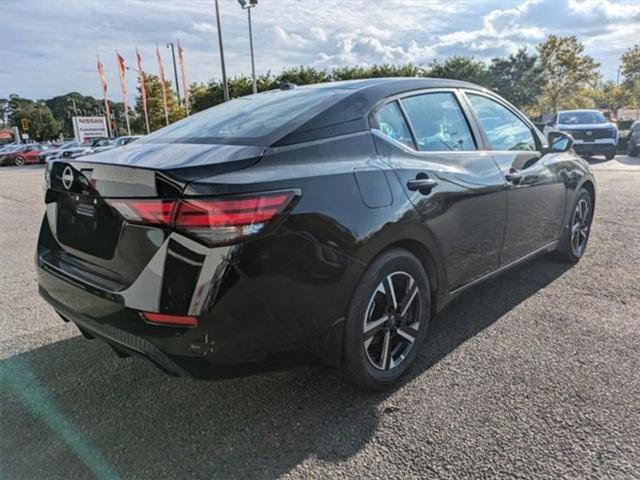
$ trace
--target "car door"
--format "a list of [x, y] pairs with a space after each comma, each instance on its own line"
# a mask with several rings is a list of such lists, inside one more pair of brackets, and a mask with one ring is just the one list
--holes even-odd
[[23, 158], [25, 164], [30, 163], [32, 154], [33, 154], [33, 146], [31, 145], [27, 145], [22, 148], [16, 156], [16, 157], [19, 156]]
[[26, 151], [24, 156], [25, 160], [25, 163], [37, 163], [38, 159], [38, 156], [42, 149], [39, 145], [33, 145], [29, 147], [28, 147]]
[[450, 291], [498, 268], [506, 217], [506, 193], [504, 181], [490, 153], [482, 150], [482, 142], [475, 127], [468, 122], [455, 90], [428, 90], [391, 99], [374, 111], [371, 118], [376, 145], [380, 156], [392, 166], [404, 191], [419, 213], [419, 219], [436, 241], [444, 257]]
[[559, 238], [565, 210], [566, 194], [565, 178], [563, 164], [556, 161], [554, 154], [542, 155], [542, 139], [533, 126], [518, 112], [510, 106], [496, 97], [474, 91], [466, 91], [465, 94], [487, 143], [508, 187], [507, 225], [500, 260], [501, 265], [506, 265], [550, 244]]

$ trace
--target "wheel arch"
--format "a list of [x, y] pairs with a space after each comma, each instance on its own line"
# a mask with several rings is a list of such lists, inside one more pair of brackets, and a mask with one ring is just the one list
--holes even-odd
[[385, 235], [385, 241], [371, 239], [358, 257], [368, 265], [375, 259], [390, 249], [399, 248], [406, 250], [415, 255], [423, 266], [428, 278], [432, 295], [432, 316], [443, 308], [448, 299], [447, 276], [442, 255], [438, 255], [439, 249], [435, 241], [431, 241], [428, 232], [422, 231], [416, 232], [411, 231], [402, 236], [394, 236], [390, 238]]
[[438, 306], [440, 302], [438, 297], [441, 290], [441, 281], [437, 264], [431, 251], [422, 243], [413, 239], [404, 239], [393, 243], [385, 248], [379, 255], [388, 250], [395, 248], [400, 248], [406, 250], [415, 255], [423, 266], [427, 275], [431, 292], [431, 311], [432, 317], [438, 310]]
[[595, 186], [592, 180], [590, 179], [586, 179], [579, 188], [584, 188], [588, 191], [591, 196], [593, 209], [595, 209], [596, 201], [596, 195]]

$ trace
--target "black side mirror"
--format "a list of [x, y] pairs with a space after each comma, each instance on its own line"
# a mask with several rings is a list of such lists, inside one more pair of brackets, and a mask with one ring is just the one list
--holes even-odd
[[548, 136], [549, 148], [548, 146], [545, 153], [560, 153], [568, 151], [573, 148], [574, 142], [572, 136], [564, 132], [550, 132]]

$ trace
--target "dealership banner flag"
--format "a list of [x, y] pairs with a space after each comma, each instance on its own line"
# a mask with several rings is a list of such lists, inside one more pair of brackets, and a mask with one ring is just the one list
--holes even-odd
[[97, 69], [102, 86], [104, 102], [105, 109], [105, 113], [107, 118], [107, 134], [111, 137], [111, 118], [109, 106], [107, 96], [107, 83], [104, 70], [104, 66], [100, 60], [99, 55], [97, 58]]
[[164, 69], [159, 49], [156, 43], [156, 50], [157, 58], [159, 66], [159, 71], [161, 87], [163, 104], [165, 116], [166, 125], [169, 125], [169, 120], [167, 104], [167, 94], [166, 89]]
[[178, 39], [178, 53], [181, 72], [182, 81], [184, 93], [186, 115], [189, 116], [189, 93], [190, 95], [189, 87], [186, 76], [186, 69], [184, 57], [184, 51]]
[[138, 69], [143, 111], [144, 112], [146, 127], [147, 134], [151, 133], [150, 132], [148, 113], [147, 97], [144, 72], [142, 64], [142, 59], [138, 48], [136, 48], [137, 63]]
[[128, 104], [127, 95], [127, 90], [125, 80], [125, 72], [126, 70], [125, 59], [116, 51], [117, 58], [118, 62], [119, 72], [121, 84], [125, 114], [127, 133], [130, 137], [131, 133], [129, 118]]

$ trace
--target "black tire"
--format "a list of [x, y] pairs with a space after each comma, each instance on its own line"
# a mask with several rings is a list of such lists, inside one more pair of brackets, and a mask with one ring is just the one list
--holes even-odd
[[[361, 389], [372, 391], [385, 389], [393, 386], [407, 370], [415, 358], [427, 335], [431, 310], [431, 293], [428, 278], [419, 260], [411, 253], [403, 249], [393, 249], [383, 253], [369, 265], [355, 290], [347, 314], [343, 347], [344, 360], [343, 368], [349, 380]], [[392, 288], [383, 288], [387, 281], [391, 281]], [[390, 312], [392, 303], [396, 305], [396, 311]], [[385, 343], [389, 353], [384, 359]], [[387, 294], [393, 290], [398, 292], [393, 295]], [[374, 352], [380, 347], [379, 356]], [[394, 301], [395, 295], [402, 298]], [[365, 339], [365, 331], [368, 327], [368, 333]], [[416, 285], [418, 293], [413, 293]], [[376, 357], [379, 365], [374, 365]], [[389, 318], [381, 324], [385, 317]]]
[[606, 160], [610, 160], [614, 159], [616, 155], [616, 151], [614, 150], [610, 152], [609, 152], [606, 154], [605, 155]]
[[17, 156], [14, 160], [14, 165], [17, 166], [23, 166], [25, 163], [25, 161], [23, 157], [21, 156]]
[[[555, 257], [559, 260], [571, 263], [577, 263], [583, 256], [587, 246], [590, 235], [594, 209], [593, 206], [593, 199], [588, 189], [582, 188], [578, 193], [572, 207], [569, 223], [565, 228]], [[583, 201], [588, 205], [588, 211], [586, 214], [586, 218], [582, 218], [578, 210]], [[576, 222], [582, 222], [582, 227], [578, 227], [579, 245], [576, 244], [575, 229]], [[586, 226], [586, 231], [583, 227]]]

